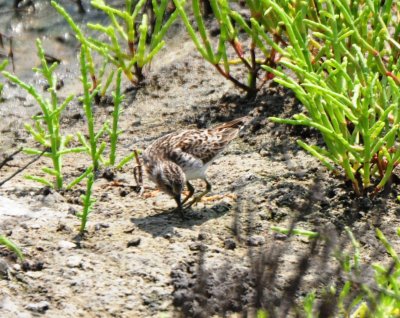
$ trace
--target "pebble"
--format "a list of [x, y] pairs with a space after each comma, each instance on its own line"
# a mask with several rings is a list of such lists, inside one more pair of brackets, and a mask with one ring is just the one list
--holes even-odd
[[34, 223], [30, 225], [30, 228], [33, 229], [37, 229], [41, 228], [41, 225], [37, 223]]
[[45, 301], [41, 301], [37, 303], [32, 303], [28, 304], [25, 308], [30, 311], [40, 313], [44, 313], [48, 310], [50, 306], [49, 302]]
[[267, 150], [263, 148], [259, 151], [259, 153], [261, 157], [265, 157], [270, 156], [270, 152]]
[[125, 196], [129, 195], [130, 191], [129, 191], [126, 189], [122, 189], [120, 192], [120, 196], [123, 197], [127, 197]]
[[253, 236], [249, 238], [248, 237], [247, 244], [249, 246], [260, 246], [264, 244], [265, 242], [265, 238], [261, 236]]
[[110, 168], [106, 168], [103, 173], [102, 176], [104, 178], [108, 181], [110, 181], [114, 180], [116, 176], [115, 172], [111, 169]]
[[233, 250], [236, 248], [236, 243], [234, 239], [230, 238], [229, 238], [224, 241], [224, 246], [226, 249]]
[[60, 194], [56, 192], [54, 192], [47, 195], [44, 195], [41, 199], [41, 200], [45, 205], [50, 207], [54, 206], [54, 204], [61, 202], [65, 202], [65, 201], [64, 197]]
[[127, 243], [127, 247], [135, 247], [139, 246], [140, 242], [141, 242], [141, 238], [135, 238], [131, 240]]
[[26, 272], [29, 271], [39, 271], [43, 270], [44, 266], [44, 264], [43, 262], [39, 260], [35, 261], [29, 261], [25, 260], [22, 264], [22, 270]]
[[225, 213], [230, 210], [230, 205], [222, 203], [222, 204], [217, 205], [213, 207], [212, 206], [212, 210], [219, 214], [221, 214]]
[[58, 248], [60, 249], [64, 249], [66, 250], [76, 248], [76, 244], [75, 243], [63, 240], [62, 240], [58, 242]]
[[8, 278], [9, 267], [7, 263], [7, 262], [3, 261], [5, 260], [0, 259], [0, 277], [4, 278]]
[[197, 250], [205, 251], [207, 248], [208, 247], [204, 244], [199, 242], [195, 242], [189, 245], [189, 249], [192, 251], [199, 251]]
[[95, 226], [95, 230], [98, 231], [103, 228], [109, 228], [110, 226], [109, 224], [105, 223], [97, 223]]
[[197, 239], [202, 241], [207, 239], [208, 237], [209, 236], [205, 233], [199, 233]]
[[78, 210], [73, 207], [69, 207], [68, 210], [68, 214], [76, 216], [74, 215], [77, 215], [78, 211]]
[[285, 234], [279, 233], [274, 233], [273, 235], [274, 239], [279, 240], [285, 240], [289, 237]]
[[78, 255], [74, 255], [67, 258], [66, 265], [71, 268], [83, 267], [82, 266], [82, 257]]

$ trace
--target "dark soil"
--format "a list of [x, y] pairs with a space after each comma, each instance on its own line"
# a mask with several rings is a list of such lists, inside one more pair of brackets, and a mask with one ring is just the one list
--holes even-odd
[[[24, 178], [23, 174], [42, 175], [41, 167], [51, 164], [43, 157], [25, 171], [0, 187], [0, 231], [21, 247], [27, 258], [22, 264], [6, 249], [0, 247], [0, 317], [170, 317], [176, 315], [190, 317], [233, 316], [235, 312], [253, 316], [257, 308], [267, 308], [273, 318], [302, 315], [297, 306], [309, 291], [343, 283], [340, 268], [333, 255], [338, 251], [352, 251], [344, 227], [349, 227], [360, 242], [365, 282], [372, 276], [371, 263], [389, 261], [386, 252], [375, 236], [375, 228], [379, 227], [398, 250], [399, 240], [395, 230], [399, 227], [396, 185], [385, 196], [357, 198], [345, 180], [333, 176], [313, 157], [303, 151], [296, 143], [297, 138], [316, 144], [322, 143], [317, 132], [309, 128], [278, 125], [268, 120], [269, 116], [289, 117], [304, 110], [291, 92], [273, 83], [267, 83], [255, 100], [248, 100], [199, 56], [181, 25], [177, 24], [169, 33], [166, 47], [146, 71], [146, 86], [132, 90], [128, 82], [124, 82], [125, 96], [118, 156], [122, 158], [137, 148], [142, 149], [164, 134], [180, 129], [209, 127], [245, 115], [252, 117], [249, 125], [209, 169], [208, 176], [214, 188], [208, 199], [189, 210], [189, 220], [182, 220], [178, 214], [167, 211], [176, 205], [170, 197], [150, 189], [155, 186], [145, 179], [147, 190], [142, 197], [138, 196], [132, 171], [135, 163], [131, 162], [120, 171], [103, 170], [94, 185], [95, 204], [84, 238], [78, 237], [79, 219], [74, 215], [82, 210], [81, 199], [85, 186], [80, 184], [72, 190], [58, 193]], [[38, 63], [34, 53], [34, 37], [43, 37], [46, 51], [62, 60], [57, 74], [65, 84], [58, 90], [61, 97], [81, 93], [77, 55], [78, 47], [64, 22], [52, 11], [47, 1], [35, 1], [35, 9], [18, 14], [1, 12], [12, 9], [8, 1], [0, 1], [0, 14], [4, 18], [0, 30], [13, 35], [17, 74], [40, 88], [45, 83], [27, 70]], [[35, 143], [22, 126], [40, 109], [19, 87], [6, 83], [3, 101], [0, 105], [0, 154], [4, 157], [21, 147], [34, 147]], [[62, 119], [64, 133], [86, 132], [86, 123], [81, 105], [76, 100], [66, 111]], [[66, 156], [64, 160], [65, 179], [70, 181], [89, 165], [89, 158], [83, 154]], [[271, 230], [271, 226], [291, 227], [319, 231], [324, 235], [319, 239], [282, 235]], [[20, 153], [0, 169], [0, 182], [33, 158]], [[94, 107], [97, 126], [110, 119], [113, 105], [106, 101]], [[327, 317], [335, 307], [335, 299], [325, 299], [322, 292], [318, 297], [321, 317]], [[81, 22], [100, 17], [91, 11], [82, 17], [75, 5], [63, 1]], [[194, 187], [201, 189], [204, 185], [199, 181]]]

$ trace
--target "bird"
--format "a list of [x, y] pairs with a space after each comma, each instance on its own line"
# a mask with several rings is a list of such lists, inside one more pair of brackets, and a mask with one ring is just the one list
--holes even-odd
[[[228, 145], [234, 139], [238, 136], [239, 132], [249, 121], [249, 117], [246, 116], [224, 123], [212, 128], [204, 129], [190, 129], [170, 133], [159, 138], [146, 148], [142, 155], [144, 167], [149, 179], [155, 183], [159, 189], [173, 198], [177, 205], [176, 211], [180, 213], [183, 219], [185, 218], [184, 209], [188, 208], [200, 201], [202, 197], [211, 191], [212, 187], [211, 183], [207, 180], [206, 171], [211, 164]], [[205, 190], [198, 195], [192, 198], [195, 191], [194, 187], [189, 181], [196, 179], [203, 179], [206, 185]], [[182, 201], [182, 195], [185, 185], [189, 191], [186, 197]]]

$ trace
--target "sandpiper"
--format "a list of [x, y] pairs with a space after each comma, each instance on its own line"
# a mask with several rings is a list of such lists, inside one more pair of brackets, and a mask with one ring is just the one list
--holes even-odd
[[[158, 187], [162, 191], [173, 197], [177, 204], [177, 209], [184, 218], [183, 208], [187, 208], [200, 201], [203, 196], [211, 191], [211, 186], [206, 177], [206, 170], [227, 145], [237, 136], [241, 128], [249, 121], [249, 117], [242, 117], [209, 129], [193, 129], [170, 133], [157, 139], [144, 151], [143, 156], [144, 166], [149, 177]], [[206, 189], [201, 193], [190, 200], [194, 193], [194, 188], [189, 181], [194, 179], [201, 179], [205, 181], [206, 185]], [[181, 201], [181, 196], [185, 183], [189, 191], [188, 195]]]

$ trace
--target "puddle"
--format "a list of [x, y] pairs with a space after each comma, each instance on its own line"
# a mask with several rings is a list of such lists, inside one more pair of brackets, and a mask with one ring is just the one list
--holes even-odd
[[[15, 74], [24, 81], [36, 87], [40, 93], [44, 92], [45, 83], [42, 77], [33, 73], [32, 68], [39, 66], [40, 62], [37, 56], [36, 39], [41, 39], [45, 53], [61, 61], [56, 71], [57, 76], [64, 84], [63, 88], [58, 92], [60, 99], [64, 98], [72, 92], [81, 92], [81, 85], [79, 79], [79, 70], [78, 55], [80, 46], [67, 22], [57, 13], [48, 0], [33, 0], [35, 8], [29, 7], [19, 10], [13, 10], [14, 1], [8, 0], [0, 0], [0, 33], [12, 38], [12, 47], [15, 68], [13, 71], [12, 62], [8, 65], [6, 70]], [[6, 80], [0, 75], [0, 83], [5, 83], [2, 95], [3, 100], [0, 104], [0, 117], [8, 119], [0, 121], [0, 154], [16, 146], [21, 142], [25, 142], [27, 137], [23, 123], [30, 122], [32, 117], [40, 111], [39, 107], [31, 96]], [[101, 11], [91, 8], [88, 1], [83, 1], [86, 13], [82, 14], [74, 1], [66, 0], [57, 2], [66, 9], [76, 23], [87, 33], [86, 25], [89, 21], [95, 23], [107, 24], [107, 16]], [[0, 42], [0, 62], [9, 54], [10, 42], [3, 37], [3, 48]], [[120, 7], [125, 5], [113, 0], [106, 3], [116, 7]]]

